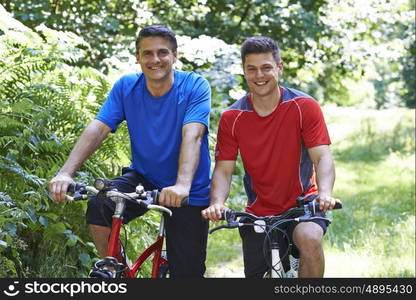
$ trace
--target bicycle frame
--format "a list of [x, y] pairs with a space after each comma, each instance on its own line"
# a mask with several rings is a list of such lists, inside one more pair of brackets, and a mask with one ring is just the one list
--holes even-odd
[[[269, 272], [266, 272], [265, 277], [276, 278], [288, 278], [297, 277], [297, 270], [293, 269], [290, 264], [290, 269], [286, 272], [283, 265], [282, 259], [280, 256], [280, 247], [277, 238], [278, 231], [275, 229], [271, 231], [270, 249], [270, 260], [271, 264], [270, 267]], [[267, 220], [264, 224], [259, 225], [258, 221], [254, 223], [254, 231], [258, 233], [265, 232], [267, 227], [274, 225], [269, 223]], [[239, 223], [243, 226], [244, 223]], [[290, 258], [288, 258], [288, 259], [290, 263]]]
[[143, 263], [148, 259], [148, 257], [154, 253], [154, 257], [152, 261], [152, 272], [151, 277], [156, 278], [158, 277], [160, 266], [167, 266], [168, 262], [162, 255], [162, 251], [165, 235], [164, 217], [162, 214], [159, 226], [159, 232], [155, 242], [145, 249], [131, 266], [128, 264], [126, 256], [120, 255], [122, 250], [119, 238], [121, 229], [122, 219], [121, 213], [124, 209], [125, 204], [125, 200], [121, 198], [116, 198], [115, 200], [116, 206], [112, 222], [112, 227], [109, 239], [107, 254], [107, 256], [115, 258], [120, 262], [124, 264], [124, 268], [123, 273], [126, 278], [135, 278], [141, 268]]
[[273, 242], [271, 246], [271, 261], [272, 265], [271, 270], [271, 278], [278, 278], [285, 277], [284, 274], [283, 266], [281, 260], [279, 251], [279, 247], [277, 243], [275, 242]]
[[136, 274], [140, 270], [141, 266], [146, 259], [154, 252], [154, 257], [152, 263], [152, 273], [151, 278], [157, 278], [159, 273], [160, 266], [168, 266], [168, 262], [162, 255], [162, 250], [164, 239], [164, 218], [162, 217], [160, 222], [159, 233], [155, 242], [148, 247], [144, 251], [138, 258], [131, 268], [133, 274]]
[[273, 240], [272, 239], [270, 249], [271, 251], [270, 256], [271, 260], [270, 275], [271, 278], [290, 278], [297, 277], [298, 275], [298, 269], [293, 267], [291, 261], [291, 257], [292, 257], [289, 253], [287, 258], [285, 258], [289, 260], [289, 270], [285, 271], [283, 264], [282, 258], [280, 256], [280, 250], [279, 243], [275, 240], [276, 238], [274, 234]]

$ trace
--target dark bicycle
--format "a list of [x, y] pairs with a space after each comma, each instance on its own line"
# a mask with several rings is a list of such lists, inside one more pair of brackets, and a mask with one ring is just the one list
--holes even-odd
[[[292, 245], [286, 230], [282, 228], [282, 225], [291, 222], [306, 222], [314, 220], [323, 220], [329, 223], [331, 222], [328, 218], [316, 215], [320, 211], [318, 202], [314, 200], [308, 202], [302, 198], [298, 198], [297, 202], [298, 206], [290, 209], [284, 213], [279, 215], [265, 216], [257, 216], [247, 212], [228, 210], [223, 210], [221, 218], [228, 223], [212, 228], [209, 232], [210, 234], [217, 230], [226, 228], [230, 229], [242, 226], [254, 226], [254, 230], [259, 233], [265, 233], [265, 237], [263, 247], [263, 254], [269, 267], [269, 270], [264, 277], [279, 278], [292, 278], [298, 276], [298, 259], [289, 255]], [[281, 253], [281, 248], [278, 241], [280, 237], [277, 235], [282, 235], [287, 244], [286, 252]], [[342, 209], [342, 204], [337, 202], [334, 209]], [[289, 267], [284, 268], [285, 265]]]

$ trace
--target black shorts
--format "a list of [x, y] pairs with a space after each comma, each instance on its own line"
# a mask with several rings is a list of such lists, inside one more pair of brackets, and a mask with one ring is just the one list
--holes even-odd
[[[88, 206], [86, 214], [87, 222], [89, 224], [111, 227], [113, 214], [115, 209], [115, 204], [110, 198], [101, 198], [93, 197], [88, 202]], [[141, 183], [146, 190], [158, 189], [154, 185], [149, 182], [141, 175], [131, 168], [122, 168], [122, 176], [116, 178], [112, 180], [115, 188], [119, 191], [129, 193], [134, 192], [137, 185]], [[132, 202], [126, 200], [126, 208], [123, 217], [123, 223], [126, 224], [135, 218], [144, 214], [147, 210]]]
[[[243, 226], [238, 229], [242, 240], [245, 278], [262, 278], [265, 273], [269, 270], [270, 258], [270, 251], [264, 252], [264, 249], [270, 249], [269, 246], [268, 240], [265, 233], [258, 233], [254, 231], [254, 226]], [[294, 229], [299, 223], [297, 222], [288, 222], [279, 227], [287, 232], [289, 240], [289, 242], [282, 233], [278, 233], [277, 238], [279, 246], [279, 252], [282, 257], [288, 250], [288, 244], [291, 243], [290, 253], [287, 253], [286, 259], [282, 261], [285, 272], [290, 269], [289, 260], [287, 259], [290, 254], [296, 258], [299, 258], [299, 250], [293, 242], [292, 236]], [[325, 235], [328, 224], [325, 220], [312, 220], [311, 222], [318, 224], [323, 230]], [[249, 220], [244, 220], [244, 222], [252, 222]], [[264, 248], [265, 240], [266, 238], [266, 248]]]
[[[166, 239], [167, 252], [169, 264], [170, 277], [177, 278], [194, 278], [203, 277], [206, 269], [205, 265], [207, 241], [209, 222], [201, 217], [201, 211], [208, 206], [188, 206], [178, 208], [171, 208], [173, 215], [165, 217]], [[86, 216], [88, 225], [89, 224], [111, 227], [112, 217], [115, 207], [114, 202], [108, 198], [95, 198], [88, 201], [88, 206]], [[115, 188], [122, 192], [134, 192], [136, 186], [140, 183], [144, 186], [145, 190], [153, 190], [157, 188], [133, 169], [129, 168], [123, 168], [122, 176], [115, 178], [113, 181]], [[135, 218], [144, 214], [147, 210], [127, 201], [125, 211], [123, 215], [123, 223], [126, 224]]]

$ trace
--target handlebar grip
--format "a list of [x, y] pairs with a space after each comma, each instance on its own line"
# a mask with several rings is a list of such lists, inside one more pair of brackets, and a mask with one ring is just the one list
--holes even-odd
[[[318, 212], [322, 211], [320, 209], [320, 203], [315, 200], [314, 200], [308, 205], [310, 205], [309, 207], [313, 210], [317, 212]], [[335, 209], [342, 209], [342, 203], [336, 202], [334, 207], [332, 208]]]
[[230, 209], [226, 209], [222, 211], [221, 210], [221, 215], [220, 220], [226, 220], [228, 216], [229, 216], [234, 212]]
[[[154, 190], [152, 191], [153, 203], [154, 203], [158, 205], [159, 203], [159, 197], [161, 192], [158, 190]], [[186, 197], [182, 199], [181, 203], [181, 207], [188, 206], [189, 204], [189, 197]]]
[[225, 220], [226, 218], [226, 212], [224, 209], [222, 212], [221, 210], [221, 215], [220, 220]]

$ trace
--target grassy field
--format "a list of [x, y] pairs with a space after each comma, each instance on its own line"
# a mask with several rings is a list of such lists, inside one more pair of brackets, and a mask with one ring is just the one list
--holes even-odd
[[[324, 244], [326, 262], [325, 277], [415, 277], [415, 111], [407, 109], [394, 109], [378, 111], [349, 108], [325, 107], [324, 111], [332, 141], [331, 148], [334, 156], [337, 176], [333, 194], [343, 201], [343, 210], [332, 212], [331, 217], [333, 221], [325, 237]], [[207, 277], [243, 277], [240, 240], [237, 230], [222, 230], [209, 236], [207, 266]]]

